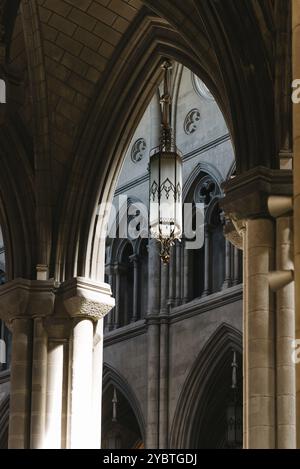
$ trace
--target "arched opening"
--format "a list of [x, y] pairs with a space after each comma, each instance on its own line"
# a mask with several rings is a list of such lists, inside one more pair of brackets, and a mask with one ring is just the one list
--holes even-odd
[[195, 361], [183, 387], [177, 406], [171, 430], [170, 441], [171, 448], [225, 449], [242, 447], [242, 411], [243, 393], [242, 370], [242, 338], [241, 333], [230, 326], [223, 324], [211, 337]]
[[[148, 239], [132, 239], [130, 235], [121, 239], [108, 237], [106, 243], [106, 279], [111, 284], [116, 300], [115, 311], [107, 318], [104, 345], [104, 358], [111, 366], [115, 365], [122, 372], [124, 368], [130, 379], [139, 379], [139, 389], [152, 387], [153, 383], [148, 381], [148, 370], [158, 355], [158, 368], [152, 372], [155, 377], [158, 369], [167, 369], [167, 365], [161, 365], [166, 353], [166, 362], [177, 360], [170, 352], [167, 338], [163, 349], [163, 337], [151, 350], [149, 343], [147, 322], [148, 316], [162, 322], [161, 330], [169, 329], [166, 334], [172, 334], [170, 324], [175, 314], [179, 321], [186, 315], [191, 303], [199, 318], [208, 304], [213, 305], [214, 298], [222, 289], [226, 290], [240, 282], [240, 277], [235, 284], [235, 254], [241, 261], [241, 255], [232, 248], [228, 248], [223, 231], [224, 221], [219, 203], [222, 196], [222, 184], [231, 174], [234, 163], [234, 154], [227, 126], [216, 102], [211, 94], [194, 88], [195, 75], [180, 64], [174, 62], [173, 89], [174, 99], [172, 111], [177, 145], [183, 153], [184, 202], [192, 205], [193, 230], [200, 223], [195, 210], [197, 204], [203, 205], [204, 225], [203, 245], [195, 245], [189, 250], [187, 243], [192, 240], [185, 237], [173, 247], [169, 264], [165, 269]], [[148, 167], [150, 150], [159, 142], [160, 120], [159, 94], [158, 90], [136, 128], [126, 151], [113, 202], [113, 207], [119, 207], [119, 211], [114, 210], [117, 220], [117, 234], [122, 220], [132, 221], [130, 208], [138, 201], [149, 209], [149, 174]], [[214, 368], [214, 378], [218, 384], [210, 387], [212, 402], [206, 419], [214, 429], [218, 428], [224, 439], [224, 414], [220, 421], [215, 418], [218, 412], [225, 409], [230, 393], [231, 362], [227, 364], [231, 350], [219, 369]], [[193, 443], [186, 441], [178, 448], [187, 448], [194, 444], [203, 448], [204, 428], [196, 423], [195, 439]], [[130, 363], [146, 361], [137, 378], [134, 367], [128, 367], [124, 361], [116, 358], [118, 353], [127, 354]], [[212, 331], [219, 326], [222, 320], [222, 310], [212, 321]], [[115, 389], [111, 388], [105, 403], [112, 409]], [[173, 347], [175, 356], [184, 342], [183, 333]], [[106, 429], [107, 441], [112, 435], [111, 414]], [[165, 387], [172, 386], [171, 376], [163, 376]], [[196, 421], [195, 415], [184, 431], [189, 432]], [[221, 371], [224, 386], [228, 386], [228, 393], [220, 384], [218, 377]], [[120, 427], [115, 426], [116, 441], [120, 440]], [[199, 340], [193, 336], [195, 350], [201, 347]], [[131, 316], [135, 321], [129, 320], [128, 309], [137, 312]], [[160, 394], [167, 393], [163, 387], [159, 390], [157, 400], [161, 399]], [[211, 435], [213, 443], [219, 446], [223, 444]], [[192, 366], [187, 358], [182, 368]], [[221, 400], [218, 392], [221, 388], [224, 394]], [[241, 357], [239, 348], [239, 370], [241, 370]], [[217, 408], [215, 399], [220, 401], [221, 408]], [[128, 297], [133, 299], [132, 304], [128, 306]], [[182, 320], [182, 330], [188, 327]], [[194, 330], [197, 336], [197, 327], [201, 327], [200, 321]], [[135, 356], [137, 350], [141, 350], [139, 357]], [[110, 219], [108, 227], [115, 225]], [[234, 301], [228, 292], [229, 302]], [[154, 416], [150, 415], [149, 420], [155, 420]], [[142, 343], [148, 344], [144, 349]]]
[[102, 427], [102, 449], [138, 449], [143, 447], [143, 443], [141, 433], [136, 418], [128, 401], [124, 395], [116, 388], [111, 384], [104, 393], [103, 396]]
[[[1, 223], [5, 212], [10, 220], [5, 229], [8, 258], [6, 273], [7, 280], [19, 277], [35, 280], [40, 266], [44, 266], [47, 278], [55, 278], [55, 286], [79, 278], [102, 282], [104, 277], [105, 227], [105, 216], [98, 212], [97, 204], [112, 199], [125, 154], [132, 144], [131, 159], [133, 164], [140, 163], [146, 146], [142, 137], [132, 142], [133, 135], [143, 114], [159, 86], [161, 77], [159, 66], [162, 58], [166, 57], [183, 65], [202, 79], [202, 84], [194, 75], [193, 84], [196, 92], [204, 100], [211, 103], [215, 97], [225, 117], [237, 154], [237, 175], [261, 163], [268, 168], [278, 168], [278, 152], [274, 121], [281, 106], [277, 106], [274, 82], [278, 77], [275, 52], [276, 32], [274, 17], [278, 14], [271, 1], [263, 11], [257, 2], [249, 2], [246, 12], [236, 4], [225, 7], [223, 2], [189, 2], [190, 14], [186, 13], [179, 0], [156, 3], [144, 0], [141, 12], [128, 27], [124, 40], [119, 43], [115, 53], [100, 64], [105, 69], [101, 81], [94, 77], [95, 69], [83, 74], [93, 76], [94, 87], [88, 113], [80, 113], [66, 152], [61, 162], [52, 157], [52, 139], [65, 146], [65, 132], [57, 133], [52, 128], [60, 122], [51, 106], [59, 108], [49, 91], [49, 99], [45, 99], [52, 75], [42, 66], [35, 67], [39, 61], [44, 65], [44, 54], [57, 47], [43, 47], [44, 34], [39, 34], [38, 25], [41, 16], [37, 10], [49, 2], [40, 2], [24, 10], [29, 32], [41, 42], [41, 47], [31, 49], [34, 72], [30, 80], [39, 102], [34, 111], [34, 117], [47, 114], [52, 117], [36, 126], [32, 118], [32, 135], [36, 133], [23, 157], [23, 145], [14, 159], [3, 158], [3, 170], [1, 174], [1, 191], [8, 193], [12, 187], [12, 202], [1, 205]], [[108, 330], [130, 325], [143, 316], [140, 290], [131, 286], [159, 283], [154, 306], [149, 307], [149, 315], [156, 315], [163, 324], [158, 324], [158, 330], [168, 330], [170, 314], [175, 323], [183, 312], [180, 308], [191, 299], [196, 300], [191, 308], [207, 306], [206, 298], [237, 282], [236, 272], [240, 272], [239, 258], [221, 236], [220, 209], [216, 206], [211, 211], [208, 226], [207, 242], [201, 252], [195, 254], [193, 262], [206, 266], [209, 273], [201, 268], [201, 281], [190, 281], [190, 271], [195, 279], [200, 271], [190, 267], [190, 257], [178, 242], [168, 271], [159, 265], [149, 270], [146, 282], [135, 282], [138, 267], [136, 244], [125, 243], [124, 251], [118, 262], [123, 270], [116, 281], [112, 281], [119, 306], [123, 306], [123, 314], [115, 308], [115, 317]], [[176, 132], [194, 138], [201, 127], [203, 111], [193, 104], [186, 110], [182, 101], [184, 119], [175, 111]], [[52, 196], [51, 181], [56, 182], [56, 176], [63, 181], [58, 199]], [[164, 349], [169, 337], [158, 337], [160, 351], [154, 356], [163, 361], [160, 349]], [[190, 142], [186, 148], [186, 161], [191, 161], [194, 155]], [[221, 134], [213, 143], [214, 148], [227, 139]], [[131, 330], [132, 335], [141, 333], [140, 326], [135, 323]], [[63, 77], [59, 87], [62, 94], [68, 94]], [[83, 100], [72, 89], [70, 101]], [[177, 67], [177, 78], [187, 72]], [[44, 85], [37, 87], [37, 74]], [[3, 140], [8, 147], [11, 135]], [[141, 267], [142, 275], [146, 277], [146, 269]], [[199, 155], [207, 151], [204, 144]], [[159, 376], [158, 380], [165, 381], [165, 376]], [[222, 166], [222, 175], [227, 174]]]
[[[200, 400], [194, 404], [196, 409], [194, 420], [191, 424], [192, 429], [191, 436], [190, 448], [205, 449], [242, 449], [243, 440], [242, 431], [242, 416], [243, 396], [242, 391], [243, 387], [242, 378], [242, 357], [240, 352], [233, 348], [224, 352], [210, 382], [205, 384], [206, 388]], [[235, 352], [237, 371], [235, 389], [233, 389], [233, 362]]]
[[144, 447], [144, 427], [139, 406], [135, 397], [127, 382], [121, 376], [117, 371], [106, 365], [104, 366], [103, 387], [102, 414], [102, 449], [139, 449]]

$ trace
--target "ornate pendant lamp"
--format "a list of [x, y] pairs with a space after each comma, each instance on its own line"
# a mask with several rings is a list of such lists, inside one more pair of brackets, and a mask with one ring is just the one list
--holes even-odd
[[151, 237], [157, 239], [161, 245], [161, 250], [160, 255], [163, 263], [167, 264], [170, 259], [170, 249], [177, 239], [180, 239], [182, 235], [182, 157], [175, 144], [171, 124], [171, 105], [172, 101], [170, 91], [171, 72], [172, 64], [166, 60], [163, 65], [164, 75], [164, 91], [160, 101], [162, 109], [161, 137], [160, 146], [151, 151], [150, 158], [150, 215], [149, 220]]

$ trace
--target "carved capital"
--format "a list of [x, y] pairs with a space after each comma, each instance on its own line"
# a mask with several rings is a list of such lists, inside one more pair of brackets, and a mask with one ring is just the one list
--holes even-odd
[[237, 248], [241, 250], [243, 250], [243, 239], [241, 225], [241, 221], [235, 221], [235, 222], [229, 218], [226, 218], [226, 222], [224, 226], [224, 235], [226, 239]]
[[43, 318], [52, 314], [54, 309], [55, 293], [54, 281], [32, 281], [24, 279], [17, 279], [7, 283], [0, 287], [0, 318], [5, 321], [9, 328], [15, 319], [34, 318], [38, 317]]
[[63, 302], [65, 308], [71, 318], [85, 318], [97, 321], [105, 317], [115, 305], [115, 301], [111, 294], [111, 290], [109, 285], [104, 283], [98, 283], [86, 278], [77, 277], [62, 284], [59, 290], [59, 295]]

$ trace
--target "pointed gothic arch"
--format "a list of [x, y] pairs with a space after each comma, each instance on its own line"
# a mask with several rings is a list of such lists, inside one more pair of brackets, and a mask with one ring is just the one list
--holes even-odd
[[104, 363], [103, 374], [103, 396], [109, 387], [109, 386], [113, 386], [124, 396], [132, 410], [137, 421], [143, 442], [145, 442], [145, 433], [146, 429], [145, 424], [145, 420], [141, 409], [140, 404], [134, 392], [129, 384], [126, 380], [118, 371], [108, 364]]
[[[228, 355], [233, 349], [242, 355], [242, 336], [240, 332], [231, 326], [224, 323], [217, 329], [204, 346], [194, 363], [188, 376], [184, 384], [177, 404], [170, 433], [170, 448], [186, 449], [195, 448], [197, 443], [197, 436], [195, 430], [198, 426], [199, 430], [205, 421], [205, 414], [208, 403], [219, 377], [222, 376], [222, 371], [225, 363], [228, 363]], [[206, 434], [209, 429], [202, 428], [202, 435]]]

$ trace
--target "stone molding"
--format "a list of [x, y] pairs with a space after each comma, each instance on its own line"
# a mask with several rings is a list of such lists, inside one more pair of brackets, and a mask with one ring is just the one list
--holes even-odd
[[225, 211], [226, 221], [224, 228], [224, 235], [233, 245], [239, 249], [243, 250], [243, 241], [242, 232], [245, 227], [246, 219], [272, 218], [269, 212], [268, 205], [268, 200], [270, 196], [291, 196], [293, 193], [293, 180], [292, 171], [288, 170], [276, 170], [263, 167], [257, 167], [247, 172], [234, 178], [228, 182], [223, 184], [223, 189], [225, 193], [225, 197], [220, 200], [220, 206]]
[[246, 219], [267, 218], [271, 218], [268, 209], [267, 201], [269, 196], [274, 195], [281, 195], [290, 196], [293, 192], [293, 188], [292, 171], [288, 170], [275, 170], [260, 166], [232, 179], [223, 185], [223, 189], [225, 193], [225, 197], [220, 200], [220, 204], [226, 215], [233, 221]]
[[32, 319], [38, 317], [40, 318], [48, 316], [52, 314], [54, 309], [55, 293], [55, 289], [54, 280], [44, 281], [20, 279], [16, 279], [7, 283], [0, 287], [0, 317], [9, 327], [15, 319]]
[[105, 317], [112, 309], [115, 305], [115, 301], [112, 297], [111, 289], [109, 285], [104, 283], [100, 283], [81, 277], [77, 277], [62, 284], [59, 289], [58, 294], [63, 303], [66, 310], [70, 317], [75, 318], [90, 319], [94, 321], [97, 321]]

